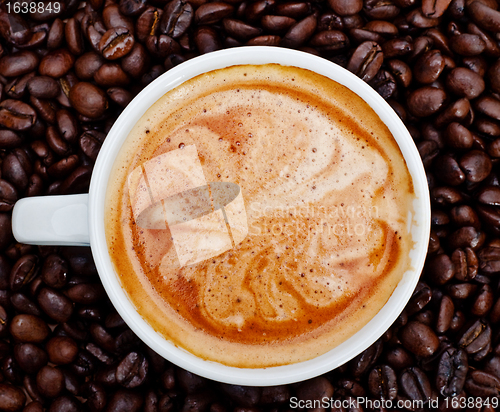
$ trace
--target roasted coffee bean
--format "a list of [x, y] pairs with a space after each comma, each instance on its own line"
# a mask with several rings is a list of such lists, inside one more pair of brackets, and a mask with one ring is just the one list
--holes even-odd
[[409, 94], [407, 103], [409, 111], [416, 117], [423, 117], [432, 115], [441, 109], [446, 99], [446, 92], [440, 89], [428, 86], [417, 89]]
[[0, 125], [13, 130], [20, 131], [28, 129], [34, 125], [37, 117], [33, 108], [27, 104], [17, 100], [8, 99], [0, 103]]
[[355, 378], [361, 376], [367, 372], [376, 363], [382, 352], [382, 342], [379, 340], [370, 346], [364, 351], [351, 360], [349, 364], [352, 374]]
[[486, 49], [486, 44], [480, 36], [476, 34], [463, 33], [452, 37], [450, 40], [450, 45], [452, 50], [456, 53], [463, 56], [475, 56], [480, 54]]
[[137, 392], [132, 391], [128, 390], [120, 389], [110, 396], [110, 399], [106, 409], [106, 411], [113, 412], [119, 412], [123, 411], [132, 412], [136, 412], [140, 411], [143, 403], [143, 396]]
[[358, 46], [351, 58], [347, 67], [350, 71], [354, 73], [359, 77], [367, 82], [374, 78], [381, 66], [383, 61], [383, 54], [382, 50], [378, 44], [374, 42], [365, 42]]
[[459, 123], [455, 122], [451, 122], [447, 127], [445, 132], [445, 136], [447, 144], [451, 147], [455, 149], [461, 150], [470, 149], [473, 144], [473, 137], [471, 132], [465, 127]]
[[119, 10], [123, 15], [128, 16], [135, 16], [140, 14], [146, 9], [147, 5], [147, 0], [120, 0], [119, 5]]
[[54, 98], [58, 96], [60, 92], [59, 85], [53, 78], [46, 76], [37, 76], [32, 78], [28, 81], [27, 86], [29, 93], [37, 98], [46, 99]]
[[81, 82], [71, 88], [69, 96], [72, 106], [80, 113], [85, 116], [92, 118], [100, 117], [108, 107], [108, 103], [106, 95], [103, 91], [91, 83], [85, 82]]
[[28, 24], [24, 18], [20, 14], [12, 13], [8, 13], [3, 10], [0, 13], [0, 34], [5, 40], [13, 45], [17, 46], [25, 44], [29, 41], [32, 36], [32, 32]]
[[102, 37], [99, 44], [99, 48], [104, 58], [111, 60], [116, 60], [128, 54], [132, 50], [135, 41], [133, 36], [126, 27], [116, 27], [107, 31]]
[[418, 59], [415, 64], [414, 72], [414, 76], [417, 81], [424, 84], [429, 84], [437, 80], [443, 71], [445, 67], [445, 61], [443, 56], [439, 50], [430, 50], [430, 51], [423, 53]]
[[10, 300], [13, 306], [19, 313], [23, 313], [30, 314], [41, 317], [42, 313], [34, 301], [33, 301], [24, 294], [20, 293], [16, 293], [11, 295]]
[[430, 327], [420, 322], [411, 321], [401, 330], [400, 337], [403, 346], [411, 352], [418, 356], [425, 357], [430, 356], [438, 349], [439, 341], [436, 335]]
[[176, 39], [182, 36], [190, 26], [194, 16], [194, 11], [192, 6], [189, 2], [182, 0], [175, 0], [168, 3], [164, 10], [160, 25], [160, 31], [164, 34]]
[[69, 50], [73, 55], [77, 56], [83, 53], [84, 49], [84, 41], [80, 24], [78, 20], [74, 18], [67, 19], [65, 26], [65, 39]]
[[39, 269], [38, 262], [38, 256], [29, 254], [27, 254], [18, 259], [12, 268], [10, 276], [10, 286], [12, 291], [18, 291], [31, 281], [37, 274]]
[[121, 62], [121, 66], [124, 72], [134, 78], [138, 78], [144, 74], [148, 67], [150, 58], [149, 55], [142, 44], [136, 42], [130, 53], [123, 58]]
[[126, 107], [131, 100], [133, 99], [133, 95], [128, 91], [126, 89], [117, 87], [114, 87], [109, 89], [105, 92], [109, 95], [110, 100], [117, 104], [121, 107]]
[[479, 96], [485, 90], [485, 83], [481, 76], [469, 69], [461, 67], [457, 67], [449, 73], [446, 79], [446, 85], [451, 92], [459, 96], [465, 97], [469, 99], [473, 99]]
[[340, 52], [346, 50], [349, 45], [349, 40], [348, 36], [340, 31], [336, 30], [329, 30], [316, 33], [311, 39], [310, 42], [311, 45], [321, 51], [328, 52]]
[[[262, 16], [261, 23], [262, 27], [267, 31], [278, 34], [285, 34], [296, 22], [296, 20], [290, 17], [284, 16], [268, 15]], [[321, 19], [318, 26], [319, 31], [335, 29], [340, 29], [336, 26], [331, 26], [330, 23], [322, 23], [327, 25], [327, 27], [321, 26], [322, 22]], [[338, 23], [339, 27], [342, 24], [339, 18]]]
[[28, 403], [24, 409], [23, 408], [23, 412], [43, 412], [44, 410], [42, 403], [41, 403], [37, 401], [33, 401], [29, 403]]
[[58, 78], [62, 77], [68, 73], [73, 66], [75, 59], [73, 55], [69, 51], [65, 49], [59, 49], [51, 52], [44, 56], [41, 61], [38, 69], [40, 74], [45, 76], [49, 76], [54, 78]]
[[297, 398], [304, 402], [318, 400], [325, 398], [323, 397], [329, 398], [333, 395], [334, 389], [331, 383], [324, 377], [318, 377], [302, 383], [297, 387]]
[[54, 50], [60, 48], [64, 39], [64, 24], [61, 19], [57, 18], [52, 22], [52, 24], [47, 35], [47, 40], [46, 45], [48, 50]]
[[436, 385], [441, 394], [446, 397], [458, 395], [462, 390], [464, 386], [468, 371], [468, 360], [466, 352], [460, 349], [450, 347], [444, 351], [440, 359], [436, 379]]
[[346, 16], [353, 15], [358, 13], [362, 10], [363, 6], [363, 2], [360, 0], [351, 1], [347, 0], [329, 0], [328, 2], [330, 6], [334, 11], [336, 13], [341, 16]]
[[465, 383], [465, 388], [467, 392], [474, 396], [487, 398], [490, 397], [500, 397], [500, 379], [492, 374], [478, 370], [473, 370], [470, 374]]
[[104, 64], [104, 60], [102, 56], [96, 52], [91, 51], [84, 54], [77, 59], [74, 66], [75, 73], [80, 80], [92, 80], [95, 74], [100, 67]]
[[78, 353], [78, 348], [77, 344], [73, 338], [65, 336], [55, 336], [49, 340], [46, 344], [46, 348], [49, 358], [51, 362], [57, 365], [62, 365], [71, 363], [75, 360]]
[[0, 409], [7, 412], [15, 412], [20, 410], [25, 404], [26, 400], [26, 396], [22, 390], [15, 386], [10, 384], [4, 383], [0, 383]]
[[211, 27], [205, 26], [201, 26], [195, 31], [194, 36], [194, 42], [199, 52], [203, 54], [215, 51], [221, 48], [220, 41], [216, 30]]
[[52, 398], [56, 397], [60, 394], [64, 387], [64, 375], [59, 368], [46, 365], [39, 370], [36, 377], [36, 383], [38, 389], [42, 395], [48, 398]]
[[39, 62], [38, 56], [34, 52], [28, 51], [22, 51], [4, 56], [0, 59], [0, 75], [7, 77], [17, 77], [31, 72], [36, 69]]
[[425, 16], [437, 18], [442, 16], [447, 9], [451, 1], [452, 0], [422, 0], [422, 12]]
[[154, 7], [148, 7], [140, 16], [137, 20], [135, 24], [137, 37], [139, 41], [144, 42], [148, 36], [153, 35], [157, 35], [159, 32], [160, 23], [163, 11]]
[[19, 134], [13, 131], [9, 130], [0, 130], [0, 148], [3, 149], [11, 149], [20, 146], [24, 141], [24, 137]]
[[102, 299], [105, 294], [104, 290], [100, 284], [93, 284], [86, 283], [73, 286], [66, 290], [66, 294], [73, 302], [83, 304], [92, 304], [96, 303]]
[[471, 17], [478, 26], [486, 30], [496, 32], [500, 31], [500, 12], [491, 8], [484, 4], [480, 1], [473, 1], [468, 4], [467, 10]]
[[134, 26], [133, 22], [131, 18], [120, 13], [119, 6], [115, 4], [110, 4], [104, 8], [102, 14], [102, 18], [107, 30], [112, 29], [116, 27], [124, 27], [128, 29], [130, 33], [134, 34]]
[[19, 343], [14, 346], [14, 357], [19, 366], [27, 373], [32, 374], [37, 373], [43, 366], [47, 364], [48, 358], [46, 353], [43, 349], [36, 345], [31, 343]]
[[[126, 73], [122, 69], [119, 64], [115, 63], [105, 63], [98, 69], [94, 76], [94, 81], [100, 86], [105, 88], [118, 86], [119, 87], [127, 85], [130, 81], [130, 79]], [[95, 105], [100, 109], [93, 111], [99, 112], [107, 107], [107, 100], [102, 101], [96, 101]], [[79, 112], [84, 115], [93, 118], [97, 116], [90, 116], [84, 113]], [[106, 95], [99, 88], [99, 92], [102, 92], [104, 97]], [[103, 109], [104, 102], [106, 107]], [[93, 97], [97, 99], [97, 95]], [[70, 101], [71, 99], [71, 93], [70, 95]], [[87, 84], [85, 87], [88, 88]]]
[[41, 272], [41, 276], [44, 283], [53, 288], [61, 288], [65, 286], [67, 281], [68, 273], [68, 265], [66, 261], [58, 255], [54, 254], [50, 254], [45, 260]]
[[81, 412], [82, 406], [80, 402], [74, 397], [69, 395], [62, 395], [53, 400], [49, 407], [48, 412]]
[[432, 392], [431, 385], [427, 377], [423, 371], [417, 367], [412, 367], [404, 370], [401, 374], [399, 379], [401, 388], [403, 393], [410, 399], [421, 402], [426, 403], [431, 398]]
[[[440, 254], [431, 258], [427, 263], [427, 267], [426, 272], [430, 281], [438, 285], [443, 285], [452, 279], [455, 273], [455, 267], [454, 263], [447, 254]], [[431, 293], [429, 288], [428, 290], [428, 299], [430, 300]]]
[[487, 284], [481, 286], [476, 297], [471, 309], [471, 314], [481, 317], [487, 315], [491, 309], [493, 305], [493, 292], [491, 286]]
[[439, 178], [441, 180], [446, 184], [453, 186], [457, 186], [461, 184], [466, 180], [466, 176], [464, 172], [455, 158], [451, 155], [446, 155], [438, 157], [434, 163], [434, 171]]
[[119, 384], [127, 388], [134, 388], [144, 383], [145, 379], [147, 378], [148, 368], [148, 364], [147, 359], [137, 352], [131, 352], [119, 363], [116, 369], [116, 379]]
[[3, 251], [13, 240], [13, 236], [11, 226], [11, 222], [10, 215], [6, 213], [0, 213], [0, 251]]
[[39, 343], [46, 339], [49, 333], [49, 329], [46, 323], [39, 317], [27, 314], [20, 315], [16, 315], [12, 320], [10, 324], [10, 332], [16, 341], [31, 343]]
[[58, 322], [67, 322], [73, 313], [73, 305], [69, 298], [63, 294], [51, 288], [44, 287], [38, 292], [37, 300], [40, 307], [48, 316]]
[[481, 320], [477, 320], [466, 327], [462, 333], [458, 341], [459, 346], [465, 350], [469, 354], [475, 354], [483, 350], [491, 344], [491, 329], [488, 323]]
[[0, 179], [0, 212], [6, 212], [11, 211], [13, 207], [18, 198], [17, 190], [13, 185], [6, 180]]
[[396, 398], [398, 390], [397, 381], [397, 377], [395, 372], [389, 365], [384, 365], [373, 368], [368, 377], [368, 386], [371, 393], [374, 397], [381, 399], [388, 400], [392, 400]]
[[467, 153], [461, 157], [459, 163], [461, 168], [464, 172], [467, 180], [474, 183], [480, 182], [486, 178], [490, 173], [492, 169], [492, 164], [491, 160], [488, 155], [484, 152], [479, 150], [474, 150]]
[[317, 19], [315, 15], [311, 15], [303, 19], [292, 25], [283, 38], [282, 45], [288, 47], [298, 47], [302, 45], [309, 40], [309, 39], [314, 33], [316, 29], [317, 25]]

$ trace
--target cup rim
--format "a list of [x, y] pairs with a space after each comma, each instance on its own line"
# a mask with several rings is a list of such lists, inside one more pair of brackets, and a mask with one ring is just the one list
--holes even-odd
[[[195, 374], [221, 382], [241, 385], [268, 386], [302, 381], [325, 373], [347, 362], [375, 342], [394, 322], [408, 302], [419, 279], [426, 257], [430, 231], [430, 200], [425, 171], [419, 154], [411, 136], [401, 120], [386, 101], [366, 83], [352, 73], [330, 61], [308, 53], [284, 48], [264, 46], [246, 46], [214, 52], [193, 58], [169, 70], [142, 90], [122, 112], [110, 130], [97, 158], [91, 178], [89, 194], [89, 230], [91, 247], [97, 269], [104, 287], [115, 308], [135, 334], [151, 348], [169, 361]], [[104, 228], [104, 204], [109, 175], [117, 154], [129, 132], [148, 108], [168, 91], [189, 79], [205, 72], [231, 66], [245, 64], [263, 64], [274, 63], [308, 69], [330, 78], [347, 87], [368, 103], [390, 130], [398, 144], [412, 176], [416, 199], [414, 204], [418, 224], [412, 228], [412, 235], [417, 246], [411, 269], [407, 271], [384, 307], [358, 332], [338, 346], [324, 354], [309, 360], [289, 365], [255, 369], [239, 368], [201, 359], [168, 341], [156, 332], [138, 313], [121, 286], [108, 254]]]

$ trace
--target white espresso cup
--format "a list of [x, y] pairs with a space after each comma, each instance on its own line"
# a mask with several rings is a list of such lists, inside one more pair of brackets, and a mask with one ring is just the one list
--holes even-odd
[[[360, 353], [376, 341], [394, 322], [406, 305], [418, 281], [426, 257], [430, 228], [430, 202], [426, 176], [419, 154], [409, 133], [396, 113], [370, 86], [350, 72], [327, 60], [310, 54], [289, 49], [270, 47], [242, 47], [215, 52], [194, 58], [171, 69], [149, 85], [126, 107], [109, 132], [96, 161], [91, 180], [88, 194], [26, 198], [19, 200], [13, 209], [12, 228], [17, 242], [41, 245], [90, 245], [97, 269], [104, 287], [111, 301], [128, 326], [149, 346], [159, 354], [173, 363], [195, 374], [221, 382], [243, 385], [266, 386], [291, 383], [315, 377], [342, 365]], [[361, 330], [335, 348], [320, 356], [303, 362], [276, 367], [248, 369], [232, 367], [201, 359], [170, 342], [157, 332], [141, 317], [123, 289], [109, 256], [105, 234], [105, 199], [108, 181], [115, 159], [130, 131], [146, 111], [167, 92], [189, 79], [209, 71], [242, 64], [260, 65], [271, 63], [308, 69], [344, 85], [362, 98], [378, 115], [392, 133], [403, 155], [412, 178], [415, 195], [414, 212], [408, 218], [408, 229], [411, 233], [414, 245], [410, 253], [411, 264], [386, 304]]]

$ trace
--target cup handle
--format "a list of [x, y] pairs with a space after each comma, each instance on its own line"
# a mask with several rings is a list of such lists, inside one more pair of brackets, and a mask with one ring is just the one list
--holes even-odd
[[78, 246], [86, 246], [90, 245], [88, 221], [88, 194], [79, 194], [75, 195], [45, 196], [24, 198], [17, 201], [13, 209], [12, 218], [12, 230], [15, 238], [18, 242], [26, 244], [45, 245]]

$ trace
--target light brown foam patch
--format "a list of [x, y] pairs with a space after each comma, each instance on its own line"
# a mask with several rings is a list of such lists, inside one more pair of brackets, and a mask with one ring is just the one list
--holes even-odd
[[235, 245], [241, 243], [248, 234], [248, 226], [243, 197], [239, 185], [227, 182], [214, 182], [207, 184], [195, 145], [189, 145], [182, 148], [157, 156], [136, 168], [129, 175], [127, 180], [130, 201], [135, 221], [138, 226], [147, 229], [162, 230], [169, 229], [178, 260], [172, 258], [162, 259], [162, 265], [166, 262], [174, 267], [190, 265], [209, 259], [229, 250]]

